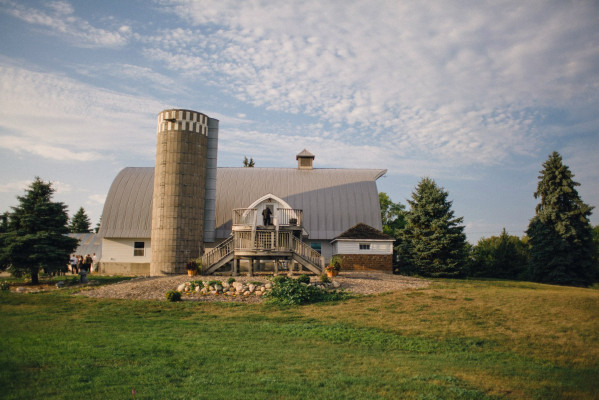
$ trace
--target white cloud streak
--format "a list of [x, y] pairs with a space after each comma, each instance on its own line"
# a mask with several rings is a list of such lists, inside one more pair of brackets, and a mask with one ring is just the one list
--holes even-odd
[[0, 10], [26, 23], [43, 28], [49, 33], [64, 37], [74, 45], [81, 47], [119, 47], [125, 45], [128, 41], [131, 35], [131, 27], [123, 25], [106, 29], [96, 27], [92, 25], [87, 21], [74, 15], [75, 9], [68, 2], [62, 1], [55, 1], [47, 3], [47, 11], [28, 7], [16, 2], [8, 0], [2, 0]]
[[87, 161], [110, 158], [113, 154], [126, 151], [132, 155], [136, 154], [151, 155], [154, 151], [155, 112], [162, 108], [163, 104], [147, 98], [123, 94], [91, 86], [60, 75], [35, 71], [12, 65], [0, 59], [0, 133], [0, 146], [16, 153], [26, 152], [49, 159], [67, 161]]
[[[333, 123], [339, 133], [345, 131], [357, 145], [374, 144], [399, 157], [411, 154], [426, 155], [435, 162], [447, 165], [498, 164], [513, 154], [533, 154], [547, 135], [534, 127], [547, 115], [541, 111], [547, 107], [560, 107], [567, 113], [583, 108], [594, 108], [598, 105], [599, 31], [596, 25], [598, 10], [591, 2], [515, 2], [460, 4], [384, 1], [322, 2], [314, 0], [283, 2], [192, 1], [174, 0], [161, 2], [165, 7], [193, 25], [189, 28], [166, 31], [148, 40], [145, 56], [165, 63], [172, 70], [209, 79], [240, 100], [275, 111], [308, 114]], [[578, 21], [574, 25], [563, 21]]]

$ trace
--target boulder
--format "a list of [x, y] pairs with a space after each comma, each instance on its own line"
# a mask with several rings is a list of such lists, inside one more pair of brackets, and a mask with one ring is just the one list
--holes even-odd
[[180, 284], [177, 288], [177, 291], [184, 292], [182, 291], [186, 291], [185, 290], [186, 283], [184, 283]]
[[339, 288], [341, 286], [339, 282], [335, 281], [334, 282], [333, 280], [332, 285], [335, 288]]
[[56, 287], [59, 288], [61, 288], [65, 286], [65, 282], [64, 281], [60, 281], [56, 283]]
[[264, 287], [267, 289], [272, 289], [272, 283], [269, 282], [265, 284]]
[[249, 292], [252, 293], [256, 290], [256, 286], [253, 284], [249, 284], [248, 287]]
[[218, 284], [214, 286], [215, 291], [220, 292], [224, 291], [223, 290], [223, 286], [222, 286]]

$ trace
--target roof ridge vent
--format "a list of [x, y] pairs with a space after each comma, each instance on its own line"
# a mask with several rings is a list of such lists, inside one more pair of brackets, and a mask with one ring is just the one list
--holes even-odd
[[313, 162], [315, 158], [315, 155], [310, 152], [306, 149], [303, 149], [300, 153], [296, 155], [296, 159], [298, 162], [298, 169], [303, 170], [312, 170], [313, 168]]

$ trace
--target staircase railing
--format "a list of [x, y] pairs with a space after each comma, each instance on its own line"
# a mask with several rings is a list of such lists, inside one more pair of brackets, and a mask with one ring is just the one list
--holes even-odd
[[322, 271], [324, 267], [324, 260], [320, 253], [319, 253], [306, 243], [292, 236], [292, 251], [299, 255], [321, 270]]
[[207, 269], [214, 264], [226, 257], [234, 251], [234, 244], [233, 235], [224, 241], [216, 247], [209, 251], [204, 254], [202, 258], [202, 262], [205, 269]]

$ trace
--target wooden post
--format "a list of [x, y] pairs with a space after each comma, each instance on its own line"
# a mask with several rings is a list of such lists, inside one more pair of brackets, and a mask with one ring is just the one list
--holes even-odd
[[279, 261], [278, 259], [275, 259], [274, 264], [274, 274], [275, 276], [278, 275], [278, 271]]
[[233, 262], [233, 267], [232, 276], [238, 276], [239, 266], [239, 261], [237, 257], [234, 257]]
[[248, 277], [252, 277], [253, 276], [254, 260], [253, 258], [250, 258], [248, 265]]

